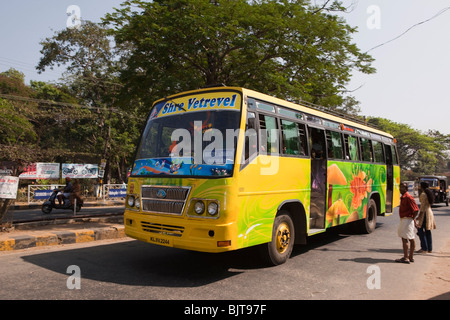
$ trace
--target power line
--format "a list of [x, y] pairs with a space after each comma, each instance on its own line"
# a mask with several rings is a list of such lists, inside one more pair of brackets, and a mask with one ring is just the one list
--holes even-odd
[[[11, 68], [18, 69], [18, 68], [23, 69], [30, 71], [37, 72], [35, 67], [33, 64], [14, 59], [9, 58], [0, 56], [0, 64]], [[60, 77], [62, 75], [61, 74], [53, 70], [49, 70], [48, 73], [56, 77]]]
[[[16, 69], [24, 69], [28, 71], [36, 71], [34, 65], [29, 63], [18, 60], [5, 57], [0, 57], [0, 65], [2, 65]], [[108, 80], [106, 80], [93, 76], [88, 77], [80, 75], [75, 76], [79, 81], [90, 82], [100, 82], [100, 83], [113, 85], [119, 87], [123, 87], [124, 85], [120, 83], [115, 82]], [[64, 76], [63, 73], [59, 73], [55, 71], [50, 69], [45, 71], [45, 73], [49, 73], [54, 76], [60, 78]], [[68, 78], [72, 77], [74, 75], [69, 75]]]
[[366, 53], [367, 53], [375, 49], [385, 45], [398, 39], [403, 36], [407, 33], [412, 29], [420, 25], [430, 21], [436, 18], [447, 11], [450, 10], [450, 7], [446, 7], [441, 10], [433, 16], [432, 17], [417, 23], [408, 28], [408, 29], [399, 35], [392, 39], [378, 45], [366, 51]]
[[[32, 98], [20, 96], [11, 95], [7, 94], [0, 94], [0, 98], [11, 100], [16, 100], [20, 101], [40, 103], [58, 106], [65, 107], [74, 107], [92, 110], [96, 111], [104, 108], [78, 104], [70, 103], [58, 102], [50, 100]], [[122, 116], [126, 116], [132, 118], [141, 120], [141, 118], [128, 113], [122, 110], [115, 108], [106, 108], [106, 111], [109, 111], [121, 114]]]

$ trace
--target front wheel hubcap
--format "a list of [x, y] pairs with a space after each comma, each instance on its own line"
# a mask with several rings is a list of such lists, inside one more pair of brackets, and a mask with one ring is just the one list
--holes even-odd
[[289, 246], [291, 236], [289, 227], [287, 223], [283, 223], [278, 226], [277, 230], [276, 239], [276, 245], [277, 251], [281, 254], [285, 252]]

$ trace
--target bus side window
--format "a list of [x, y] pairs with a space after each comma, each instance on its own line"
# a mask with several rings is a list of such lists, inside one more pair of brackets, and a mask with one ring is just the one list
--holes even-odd
[[244, 157], [244, 162], [246, 162], [253, 159], [257, 154], [257, 141], [258, 137], [257, 136], [256, 117], [255, 113], [251, 112], [248, 112], [247, 117], [245, 134]]
[[326, 145], [325, 130], [312, 127], [309, 127], [309, 134], [310, 150], [310, 154], [312, 159], [326, 159], [327, 154], [326, 153]]
[[383, 150], [383, 146], [381, 142], [376, 141], [372, 141], [374, 153], [374, 156], [375, 162], [380, 163], [385, 163], [384, 153]]
[[294, 122], [286, 120], [281, 120], [282, 134], [282, 150], [283, 154], [292, 155], [306, 155], [305, 149], [306, 147], [306, 138], [304, 125]]
[[371, 140], [364, 138], [360, 138], [362, 155], [362, 161], [373, 162], [373, 158], [372, 145]]
[[392, 158], [392, 164], [397, 165], [399, 163], [398, 160], [396, 149], [396, 146], [392, 145], [391, 144]]
[[308, 155], [307, 145], [307, 141], [306, 128], [304, 124], [298, 124], [299, 133], [300, 137], [300, 149], [301, 155]]
[[355, 161], [359, 160], [358, 142], [358, 138], [346, 134], [345, 137], [346, 160], [351, 160]]
[[261, 114], [259, 115], [260, 133], [260, 150], [261, 154], [279, 154], [279, 146], [277, 124], [277, 119], [273, 117]]
[[328, 158], [331, 159], [343, 159], [343, 147], [341, 138], [341, 134], [339, 132], [331, 131], [327, 130], [326, 133], [327, 140], [328, 154]]
[[389, 165], [390, 165], [394, 164], [392, 162], [392, 150], [390, 145], [385, 144], [384, 146], [385, 150], [385, 156], [386, 154], [385, 161], [386, 159], [385, 163]]

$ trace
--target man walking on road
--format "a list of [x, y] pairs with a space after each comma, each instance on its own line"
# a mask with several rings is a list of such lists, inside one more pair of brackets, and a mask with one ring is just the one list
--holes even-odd
[[413, 254], [415, 249], [415, 227], [414, 220], [419, 210], [418, 206], [415, 201], [413, 197], [407, 192], [408, 188], [406, 183], [402, 182], [400, 185], [401, 200], [399, 210], [400, 222], [398, 230], [398, 234], [402, 239], [404, 257], [395, 260], [396, 262], [409, 264], [410, 262], [414, 262]]

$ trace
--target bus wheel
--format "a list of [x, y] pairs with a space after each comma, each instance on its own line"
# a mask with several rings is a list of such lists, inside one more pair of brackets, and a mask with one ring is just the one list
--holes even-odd
[[360, 229], [361, 233], [365, 233], [368, 234], [372, 233], [375, 229], [376, 227], [377, 207], [376, 202], [372, 199], [370, 199], [367, 205], [367, 210], [365, 219], [359, 221], [360, 225]]
[[292, 219], [287, 211], [280, 211], [276, 217], [274, 223], [272, 233], [272, 241], [268, 243], [261, 246], [262, 252], [264, 257], [266, 261], [273, 265], [279, 265], [285, 263], [289, 258], [293, 250], [295, 233], [294, 226]]

